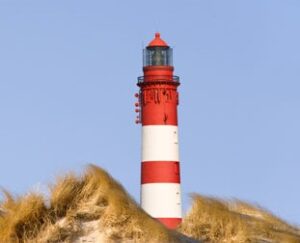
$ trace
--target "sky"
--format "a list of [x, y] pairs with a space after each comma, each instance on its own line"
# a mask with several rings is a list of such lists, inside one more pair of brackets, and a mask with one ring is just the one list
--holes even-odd
[[236, 198], [261, 205], [289, 222], [300, 225], [300, 175], [300, 67], [300, 0], [227, 0], [154, 0], [150, 1], [132, 0], [123, 1], [35, 0], [0, 0], [0, 186], [18, 195], [34, 190], [41, 190], [58, 176], [69, 171], [82, 172], [87, 164], [92, 163], [105, 169], [124, 186], [135, 199], [139, 202], [141, 146], [141, 126], [136, 124], [134, 108], [137, 77], [142, 75], [142, 49], [153, 37], [157, 30], [173, 49], [175, 72], [181, 78], [179, 114], [179, 135], [183, 201], [185, 211], [191, 204], [190, 193], [197, 193], [224, 198]]

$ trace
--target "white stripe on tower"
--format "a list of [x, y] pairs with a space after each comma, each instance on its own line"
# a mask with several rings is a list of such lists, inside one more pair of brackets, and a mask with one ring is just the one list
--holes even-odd
[[147, 212], [154, 218], [181, 218], [181, 203], [180, 188], [180, 184], [176, 183], [148, 183], [142, 185], [142, 208]]
[[178, 134], [178, 127], [173, 125], [146, 125], [142, 127], [142, 176], [141, 199], [141, 205], [143, 209], [153, 217], [157, 218], [170, 228], [176, 227], [181, 220], [182, 216], [181, 205], [180, 174], [179, 163]]
[[179, 161], [178, 138], [178, 127], [170, 125], [147, 125], [142, 127], [142, 161]]

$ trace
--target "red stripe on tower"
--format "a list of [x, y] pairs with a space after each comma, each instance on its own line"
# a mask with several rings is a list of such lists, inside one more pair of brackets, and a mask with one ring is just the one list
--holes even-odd
[[154, 218], [156, 218], [169, 228], [176, 228], [181, 221], [182, 216], [181, 207], [180, 173], [178, 139], [178, 124], [177, 117], [178, 95], [177, 88], [179, 85], [179, 77], [173, 76], [172, 55], [172, 49], [160, 38], [160, 34], [156, 33], [154, 38], [144, 50], [144, 64], [143, 68], [144, 76], [138, 78], [138, 84], [140, 91], [138, 97], [140, 102], [135, 105], [140, 106], [137, 123], [142, 123], [142, 158], [141, 181], [141, 205], [144, 210]]
[[165, 161], [148, 161], [146, 162], [142, 162], [141, 180], [141, 184], [150, 183], [162, 182], [169, 183], [180, 183], [180, 175], [179, 162]]

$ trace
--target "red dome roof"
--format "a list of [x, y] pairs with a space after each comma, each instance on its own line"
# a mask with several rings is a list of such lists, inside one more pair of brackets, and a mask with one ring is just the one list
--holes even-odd
[[155, 37], [148, 45], [148, 47], [160, 46], [164, 47], [168, 47], [167, 43], [163, 40], [160, 37], [160, 33], [156, 32], [158, 33], [155, 33]]

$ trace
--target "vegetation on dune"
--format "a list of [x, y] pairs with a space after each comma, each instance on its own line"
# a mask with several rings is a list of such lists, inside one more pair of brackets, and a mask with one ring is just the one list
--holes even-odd
[[134, 201], [125, 191], [121, 185], [114, 180], [103, 170], [92, 165], [87, 168], [86, 173], [81, 177], [70, 174], [57, 180], [56, 184], [50, 186], [51, 195], [48, 203], [41, 195], [31, 193], [23, 197], [13, 198], [9, 193], [5, 193], [6, 199], [2, 202], [0, 207], [2, 212], [0, 219], [0, 243], [31, 242], [74, 242], [79, 237], [85, 234], [84, 222], [96, 222], [98, 231], [103, 233], [103, 242], [127, 241], [166, 242], [177, 242], [177, 233], [170, 231], [158, 222], [147, 215]]
[[5, 199], [0, 203], [0, 243], [79, 242], [84, 242], [83, 237], [89, 237], [85, 242], [198, 242], [294, 242], [300, 242], [300, 232], [298, 228], [292, 226], [263, 209], [237, 200], [233, 201], [225, 201], [198, 195], [193, 195], [193, 205], [176, 232], [171, 231], [145, 213], [138, 205], [126, 192], [121, 185], [112, 178], [108, 173], [94, 165], [90, 165], [81, 177], [71, 173], [57, 179], [55, 184], [49, 186], [50, 197], [46, 198], [38, 193], [32, 193], [19, 197], [14, 197], [4, 190]]
[[179, 228], [180, 232], [186, 235], [205, 242], [273, 242], [300, 243], [300, 231], [297, 227], [292, 226], [263, 209], [238, 200], [230, 200], [226, 201], [210, 197], [206, 197], [195, 194], [193, 196], [193, 204], [190, 210], [183, 220], [182, 224]]
[[23, 197], [16, 198], [14, 199], [10, 194], [6, 192], [5, 195], [6, 198], [4, 202], [2, 202], [1, 207], [2, 214], [0, 218], [0, 242], [18, 242], [22, 239], [28, 238], [36, 234], [41, 228], [44, 223], [48, 220], [47, 215], [47, 209], [44, 203], [43, 196], [31, 193]]

